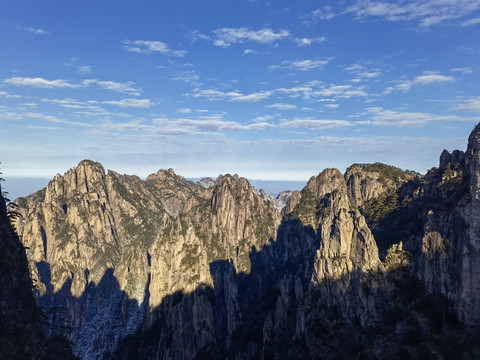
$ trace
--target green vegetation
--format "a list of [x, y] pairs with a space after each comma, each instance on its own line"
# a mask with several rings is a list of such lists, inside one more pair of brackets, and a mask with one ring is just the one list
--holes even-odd
[[[384, 193], [377, 197], [369, 200], [361, 207], [361, 213], [365, 216], [367, 223], [377, 222], [385, 218], [397, 209], [399, 205], [398, 198], [399, 197], [397, 193], [390, 194]], [[401, 204], [408, 204], [408, 200], [407, 202]]]
[[361, 167], [364, 171], [369, 172], [375, 172], [381, 174], [379, 180], [384, 186], [388, 186], [388, 180], [398, 185], [404, 182], [412, 179], [416, 176], [421, 176], [418, 172], [407, 170], [405, 171], [399, 168], [381, 163], [377, 163], [371, 164], [365, 164], [367, 163], [359, 164], [355, 164], [349, 167], [347, 171], [356, 166]]
[[305, 187], [301, 192], [301, 200], [293, 210], [291, 215], [291, 219], [299, 219], [304, 225], [308, 225], [315, 226], [316, 222], [316, 216], [315, 216], [319, 202], [319, 200], [311, 190]]

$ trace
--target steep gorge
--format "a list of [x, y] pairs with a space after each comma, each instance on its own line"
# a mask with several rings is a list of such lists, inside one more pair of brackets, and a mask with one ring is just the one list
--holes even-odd
[[[424, 176], [380, 164], [357, 164], [349, 168], [344, 175], [334, 169], [327, 169], [309, 181], [302, 191], [282, 195], [282, 206], [238, 176], [224, 175], [213, 181], [191, 182], [169, 170], [150, 175], [146, 180], [105, 170], [99, 163], [84, 161], [63, 175], [57, 175], [44, 190], [17, 200], [20, 213], [16, 226], [22, 237], [33, 278], [39, 283], [37, 302], [48, 309], [63, 309], [55, 320], [68, 338], [74, 341], [76, 354], [84, 359], [119, 358], [168, 359], [219, 358], [335, 358], [359, 356], [382, 359], [389, 351], [413, 355], [423, 351], [433, 358], [435, 353], [455, 351], [435, 344], [442, 337], [456, 339], [453, 348], [476, 330], [455, 328], [455, 316], [469, 326], [480, 326], [480, 270], [478, 253], [480, 240], [480, 129], [478, 125], [470, 136], [466, 152], [442, 153], [439, 167]], [[439, 335], [432, 330], [438, 327], [421, 306], [430, 301], [442, 304], [435, 307], [444, 316]], [[408, 337], [419, 332], [417, 341]], [[465, 346], [466, 352], [479, 350]]]

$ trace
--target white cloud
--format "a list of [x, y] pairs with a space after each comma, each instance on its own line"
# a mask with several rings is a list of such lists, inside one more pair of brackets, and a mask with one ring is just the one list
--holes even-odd
[[414, 85], [427, 85], [436, 83], [453, 82], [456, 80], [452, 77], [439, 74], [431, 73], [430, 74], [426, 74], [416, 77], [413, 82]]
[[189, 108], [181, 108], [177, 109], [178, 114], [179, 113], [182, 113], [187, 114], [192, 113], [192, 110]]
[[414, 127], [423, 126], [430, 124], [451, 121], [478, 121], [478, 118], [464, 118], [452, 115], [437, 115], [428, 113], [395, 111], [391, 110], [386, 110], [380, 107], [371, 107], [366, 109], [367, 116], [371, 116], [371, 125], [396, 126], [410, 126]]
[[24, 27], [21, 28], [21, 29], [27, 32], [32, 33], [38, 35], [45, 35], [49, 33], [49, 32], [43, 29], [39, 28], [35, 28], [28, 26]]
[[258, 123], [261, 122], [266, 122], [270, 120], [274, 119], [274, 116], [270, 115], [266, 115], [262, 116], [259, 116], [251, 120]]
[[91, 66], [85, 65], [79, 65], [81, 66], [77, 66], [76, 70], [74, 71], [78, 74], [91, 74], [92, 72]]
[[93, 127], [93, 125], [88, 123], [74, 121], [70, 121], [58, 118], [54, 116], [42, 114], [40, 113], [26, 113], [25, 116], [29, 118], [35, 119], [39, 119], [44, 120], [51, 123], [68, 125], [82, 127]]
[[447, 76], [432, 72], [425, 72], [423, 75], [419, 76], [412, 80], [402, 81], [393, 87], [389, 87], [383, 92], [387, 94], [393, 91], [399, 91], [408, 92], [412, 86], [422, 85], [423, 86], [427, 85], [445, 83], [454, 82], [455, 78], [451, 76]]
[[258, 54], [258, 51], [250, 49], [245, 49], [244, 52], [244, 54]]
[[[269, 28], [265, 28], [260, 30], [250, 30], [252, 29], [241, 27], [243, 28], [221, 28], [213, 31], [214, 37], [212, 40], [215, 46], [228, 47], [234, 44], [243, 43], [246, 41], [251, 41], [263, 44], [271, 44], [279, 40], [289, 37], [290, 33], [286, 30], [280, 30], [276, 31]], [[204, 39], [210, 39], [209, 37], [203, 36]]]
[[480, 96], [473, 98], [466, 100], [461, 104], [460, 104], [454, 108], [457, 110], [468, 111], [475, 111], [480, 112]]
[[465, 21], [460, 25], [465, 27], [468, 26], [472, 26], [480, 23], [480, 17], [476, 17], [478, 18], [473, 18]]
[[357, 75], [361, 77], [370, 78], [374, 78], [382, 75], [383, 74], [379, 71], [365, 71], [363, 72], [359, 72]]
[[319, 90], [316, 90], [311, 93], [310, 96], [315, 97], [322, 97], [338, 99], [341, 98], [347, 99], [353, 97], [359, 96], [361, 97], [369, 95], [360, 88], [354, 88], [351, 84], [345, 85], [337, 85], [331, 84], [327, 86], [321, 86]]
[[366, 66], [357, 63], [350, 66], [346, 68], [346, 70], [354, 74], [355, 74], [356, 78], [349, 81], [354, 82], [360, 82], [363, 80], [360, 78], [373, 78], [378, 77], [382, 75], [382, 71], [380, 69], [376, 68], [367, 68]]
[[295, 42], [297, 43], [297, 46], [301, 47], [305, 46], [309, 46], [315, 43], [321, 43], [326, 41], [327, 40], [325, 36], [321, 36], [323, 37], [315, 38], [295, 38]]
[[461, 68], [454, 68], [450, 69], [450, 71], [455, 72], [459, 72], [465, 74], [469, 74], [473, 73], [472, 69], [469, 67], [463, 67]]
[[217, 90], [197, 90], [193, 95], [193, 97], [205, 97], [209, 100], [219, 100], [226, 99], [233, 102], [256, 102], [270, 97], [272, 93], [271, 91], [262, 91], [245, 95], [237, 91], [226, 92], [222, 92]]
[[[346, 9], [345, 13], [354, 13], [357, 19], [363, 19], [369, 17], [376, 17], [384, 19], [388, 21], [417, 21], [420, 27], [427, 28], [447, 21], [452, 22], [463, 18], [480, 8], [480, 2], [476, 0], [425, 0], [421, 1], [415, 0], [402, 0], [392, 3], [381, 1], [361, 0]], [[471, 19], [460, 23], [466, 26], [472, 25], [476, 23], [476, 19]]]
[[369, 95], [363, 90], [363, 87], [355, 87], [350, 84], [345, 85], [325, 84], [317, 81], [313, 81], [304, 85], [291, 88], [280, 88], [274, 91], [284, 94], [286, 94], [290, 97], [295, 98], [301, 97], [304, 99], [309, 100], [317, 98], [323, 98], [318, 101], [334, 101], [337, 99], [347, 99], [353, 97], [364, 97]]
[[25, 86], [39, 88], [77, 88], [86, 87], [94, 85], [100, 86], [101, 88], [122, 93], [126, 93], [137, 96], [141, 94], [141, 89], [133, 87], [134, 83], [130, 81], [123, 83], [112, 81], [103, 81], [95, 79], [87, 79], [82, 81], [78, 84], [73, 84], [66, 80], [59, 79], [53, 80], [49, 80], [39, 77], [35, 78], [25, 77], [13, 77], [3, 81], [4, 84], [19, 86]]
[[331, 109], [335, 109], [339, 107], [339, 104], [326, 104], [325, 107]]
[[321, 21], [329, 20], [335, 17], [335, 15], [330, 6], [325, 6], [322, 8], [320, 8], [308, 13], [301, 16], [300, 18], [304, 24], [311, 25], [315, 24]]
[[150, 99], [122, 99], [124, 100], [114, 101], [105, 101], [101, 102], [104, 104], [108, 104], [112, 105], [127, 108], [125, 107], [144, 108], [148, 108], [152, 106], [153, 105]]
[[168, 56], [183, 57], [187, 52], [183, 50], [172, 50], [166, 43], [159, 41], [151, 41], [137, 40], [133, 41], [129, 40], [124, 40], [123, 43], [125, 45], [125, 49], [130, 52], [135, 52], [139, 53], [146, 54], [154, 52], [158, 52]]
[[325, 129], [334, 128], [348, 127], [353, 126], [350, 122], [343, 120], [321, 120], [306, 118], [308, 119], [298, 119], [293, 120], [286, 120], [280, 123], [279, 127], [284, 128], [309, 129], [310, 130], [321, 130]]
[[284, 61], [279, 65], [273, 65], [268, 67], [273, 70], [283, 68], [302, 71], [306, 71], [314, 69], [322, 69], [328, 64], [331, 59], [327, 59], [323, 60], [317, 59], [314, 60], [310, 59], [303, 60], [289, 61]]
[[33, 107], [37, 107], [39, 106], [35, 103], [26, 103], [22, 104], [23, 106], [32, 108]]
[[56, 79], [58, 80], [47, 80], [43, 78], [17, 77], [12, 77], [3, 81], [5, 84], [19, 86], [26, 86], [40, 88], [73, 88], [78, 87], [78, 85], [74, 85], [70, 83], [66, 80]]
[[190, 71], [184, 71], [176, 74], [172, 79], [173, 80], [178, 81], [182, 81], [193, 86], [198, 87], [202, 85], [199, 81], [200, 79], [199, 75], [193, 70], [188, 70]]
[[53, 130], [57, 131], [62, 129], [60, 127], [44, 126], [28, 125], [24, 125], [26, 126], [22, 126], [23, 128], [31, 130], [49, 130], [47, 131]]
[[168, 118], [155, 119], [151, 122], [156, 126], [155, 132], [166, 134], [182, 134], [209, 135], [213, 134], [217, 135], [223, 131], [239, 131], [262, 130], [275, 125], [263, 122], [249, 124], [247, 125], [232, 121], [226, 121], [221, 119], [221, 115], [214, 115], [209, 117], [203, 117], [199, 119], [166, 119]]
[[82, 85], [87, 86], [95, 84], [106, 90], [109, 90], [122, 93], [126, 93], [137, 96], [141, 94], [141, 89], [136, 89], [138, 88], [133, 87], [134, 83], [130, 81], [123, 83], [112, 81], [103, 81], [94, 79], [83, 80]]
[[297, 108], [297, 106], [292, 104], [289, 104], [277, 103], [275, 104], [268, 105], [265, 107], [270, 108], [272, 108], [280, 110], [289, 110]]

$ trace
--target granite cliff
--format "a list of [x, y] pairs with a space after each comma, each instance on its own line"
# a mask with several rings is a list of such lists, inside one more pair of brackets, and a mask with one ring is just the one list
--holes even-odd
[[322, 358], [385, 358], [471, 356], [480, 350], [476, 344], [480, 322], [480, 124], [470, 135], [466, 152], [442, 153], [439, 166], [422, 175], [381, 164], [354, 164], [343, 174], [335, 169], [327, 169], [310, 179], [303, 190], [283, 193], [276, 199], [253, 187], [243, 177], [227, 175], [195, 182], [189, 181], [169, 170], [150, 175], [146, 180], [105, 170], [99, 163], [84, 161], [63, 175], [57, 175], [46, 188], [26, 198], [17, 199], [20, 215], [15, 224], [25, 245], [32, 278], [38, 283], [36, 298], [38, 303], [48, 309], [64, 309], [50, 318], [75, 345], [75, 353], [84, 359], [182, 359], [219, 358], [245, 359]]

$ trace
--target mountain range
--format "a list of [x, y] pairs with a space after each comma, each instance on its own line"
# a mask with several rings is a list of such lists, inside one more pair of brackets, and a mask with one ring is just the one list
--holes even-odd
[[[74, 354], [83, 359], [420, 359], [477, 358], [480, 354], [480, 124], [472, 131], [465, 151], [442, 152], [438, 166], [424, 175], [383, 164], [354, 164], [343, 173], [335, 169], [326, 169], [311, 178], [301, 191], [283, 191], [276, 198], [252, 186], [247, 179], [232, 174], [190, 182], [170, 169], [161, 170], [145, 179], [104, 169], [101, 164], [86, 159], [63, 175], [56, 175], [44, 189], [15, 201], [17, 216], [11, 219], [17, 235], [9, 229], [4, 237], [24, 246], [26, 258], [17, 244], [17, 263], [6, 266], [21, 269], [10, 281], [31, 285], [37, 305], [45, 309], [48, 325], [44, 330], [48, 337], [62, 336], [72, 344]], [[10, 296], [12, 287], [3, 283], [0, 293], [9, 313], [19, 311]], [[3, 265], [11, 256], [2, 251]], [[7, 227], [6, 214], [1, 223]]]

